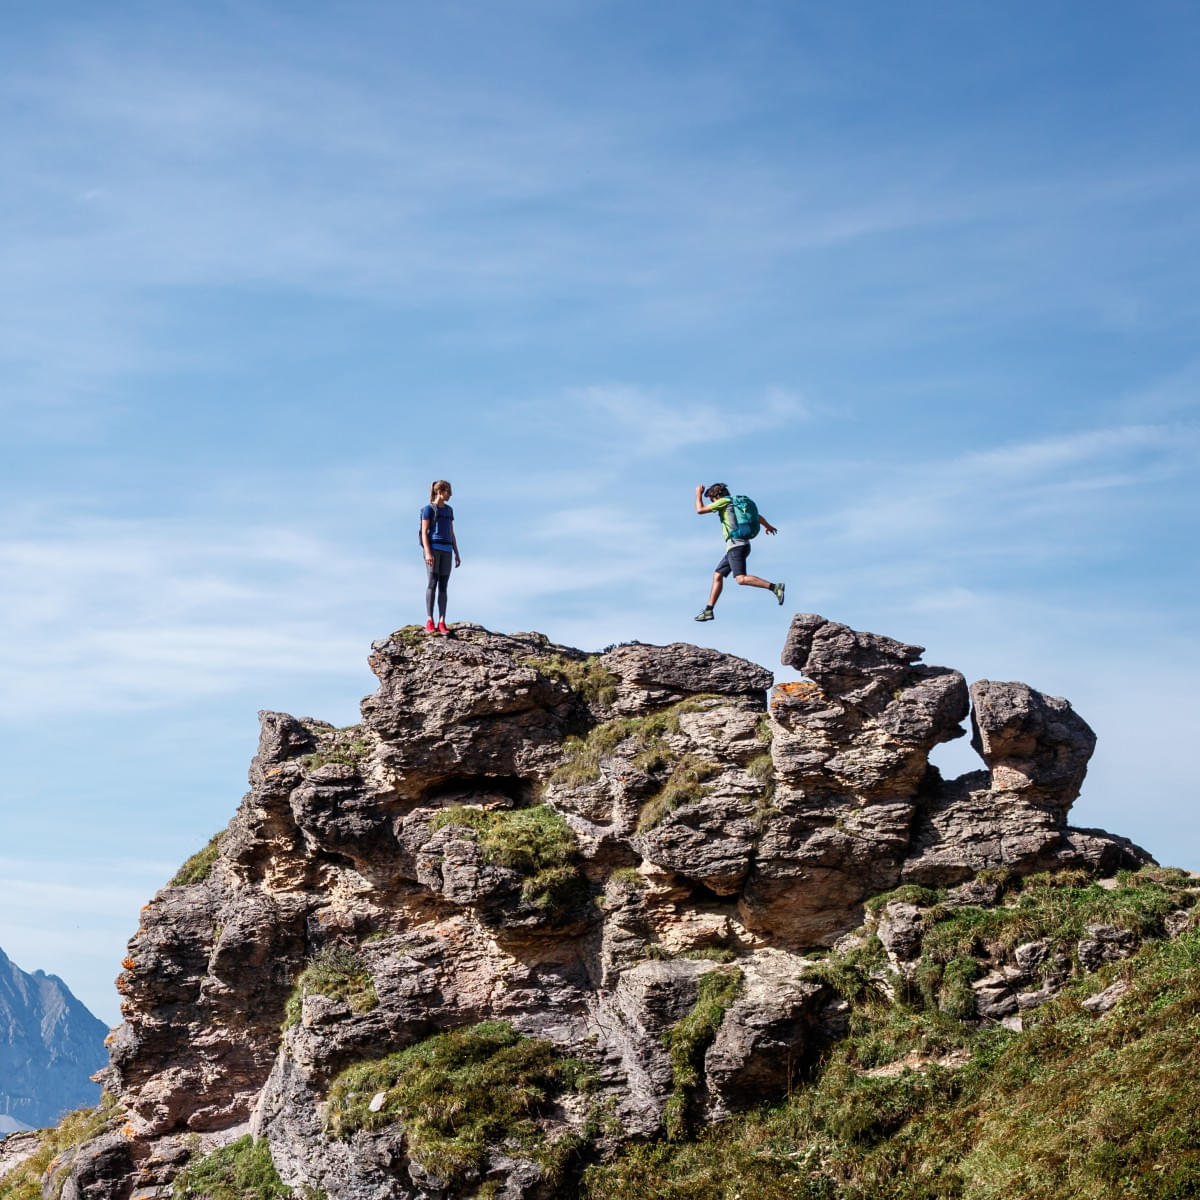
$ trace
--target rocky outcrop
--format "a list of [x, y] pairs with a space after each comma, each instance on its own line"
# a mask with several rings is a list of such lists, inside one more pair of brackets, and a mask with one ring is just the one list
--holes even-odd
[[754, 873], [742, 897], [742, 912], [747, 924], [797, 948], [829, 944], [858, 920], [863, 899], [898, 884], [929, 775], [928, 755], [936, 744], [962, 736], [969, 705], [965, 680], [956, 670], [918, 665], [923, 648], [847, 627], [808, 613], [793, 618], [782, 660], [814, 681], [782, 684], [774, 690], [771, 705], [775, 790], [758, 847]]
[[1024, 871], [1079, 865], [1104, 874], [1139, 859], [1139, 851], [1129, 843], [1099, 831], [1068, 829], [1066, 815], [1079, 793], [1096, 740], [1093, 731], [1063, 698], [1044, 695], [1021, 683], [1000, 683], [984, 680], [971, 685], [972, 744], [990, 769], [931, 787], [914, 831], [913, 848], [903, 872], [906, 881], [939, 884], [958, 883], [989, 867], [1009, 867]]
[[[512, 1198], [548, 1195], [557, 1148], [658, 1135], [666, 1124], [713, 1119], [783, 1093], [842, 1028], [845, 1006], [811, 955], [861, 924], [867, 899], [907, 882], [989, 889], [986, 867], [1017, 874], [1066, 866], [1098, 870], [1147, 861], [1129, 842], [1065, 825], [1095, 739], [1067, 703], [1019, 684], [967, 683], [956, 670], [921, 664], [922, 648], [801, 613], [791, 623], [782, 662], [807, 677], [778, 684], [758, 665], [698, 647], [625, 645], [591, 656], [533, 634], [500, 635], [464, 624], [448, 639], [405, 629], [375, 644], [369, 661], [380, 682], [354, 729], [264, 712], [249, 792], [218, 845], [146, 906], [120, 980], [125, 1021], [114, 1038], [105, 1084], [129, 1118], [118, 1142], [92, 1147], [68, 1182], [92, 1195], [161, 1194], [195, 1146], [225, 1144], [246, 1127], [269, 1142], [285, 1183], [345, 1200], [472, 1195], [485, 1180]], [[435, 1154], [417, 1117], [404, 1118], [404, 1072], [417, 1060], [433, 1071], [444, 1035], [478, 1028], [551, 1048], [553, 1061], [516, 1135]], [[921, 908], [897, 900], [879, 918], [878, 936], [897, 965], [921, 954]], [[962, 734], [973, 701], [974, 740], [986, 770], [947, 782], [928, 764], [932, 747]], [[1098, 929], [1078, 954], [1113, 955], [1120, 942]], [[1007, 1008], [1013, 975], [996, 992], [979, 989], [980, 1003]]]

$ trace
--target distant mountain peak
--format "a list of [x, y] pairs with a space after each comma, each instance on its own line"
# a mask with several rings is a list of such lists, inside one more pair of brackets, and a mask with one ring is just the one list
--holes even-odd
[[97, 1103], [100, 1088], [89, 1077], [104, 1065], [107, 1057], [103, 1043], [108, 1029], [73, 994], [61, 979], [40, 969], [26, 973], [0, 949], [0, 1134], [54, 1124], [65, 1111]]

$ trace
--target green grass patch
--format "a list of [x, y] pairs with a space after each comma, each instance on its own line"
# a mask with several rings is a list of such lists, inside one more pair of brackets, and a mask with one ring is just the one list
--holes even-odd
[[[32, 1155], [0, 1179], [0, 1200], [43, 1200], [43, 1176], [63, 1156], [87, 1142], [115, 1128], [119, 1119], [119, 1113], [112, 1099], [104, 1095], [99, 1106], [93, 1109], [80, 1109], [65, 1115], [56, 1127], [41, 1132], [41, 1141]], [[65, 1169], [54, 1180], [48, 1197], [53, 1200], [61, 1196], [67, 1177]]]
[[[556, 1157], [536, 1120], [565, 1091], [587, 1091], [594, 1083], [594, 1074], [580, 1061], [561, 1058], [551, 1043], [519, 1035], [507, 1021], [487, 1021], [470, 1027], [442, 1033], [383, 1059], [356, 1064], [342, 1072], [331, 1085], [326, 1123], [332, 1136], [345, 1139], [360, 1129], [375, 1130], [397, 1122], [403, 1124], [411, 1157], [453, 1189], [483, 1170], [489, 1146], [510, 1142], [528, 1157], [553, 1161]], [[371, 1100], [381, 1091], [386, 1098], [377, 1112], [370, 1111]]]
[[680, 951], [678, 957], [686, 959], [715, 962], [725, 964], [735, 961], [737, 955], [733, 950], [726, 947], [712, 946], [694, 948]]
[[225, 834], [224, 829], [213, 836], [203, 848], [185, 861], [167, 886], [186, 886], [206, 881], [219, 854], [220, 844]]
[[850, 1004], [868, 997], [880, 995], [880, 986], [875, 977], [887, 964], [886, 951], [877, 936], [871, 935], [862, 945], [840, 954], [832, 953], [821, 961], [806, 963], [803, 978], [824, 983]]
[[914, 884], [905, 884], [886, 892], [877, 894], [866, 901], [865, 906], [868, 913], [875, 915], [889, 903], [902, 902], [925, 908], [932, 907], [945, 899], [945, 893], [940, 890]]
[[599, 655], [576, 657], [556, 653], [523, 659], [522, 664], [535, 670], [544, 675], [564, 683], [590, 704], [605, 706], [612, 704], [616, 697], [619, 677], [604, 667]]
[[304, 756], [299, 760], [303, 767], [310, 772], [330, 763], [336, 763], [358, 769], [371, 752], [372, 747], [369, 741], [361, 735], [361, 726], [352, 726], [348, 728], [332, 731], [323, 749]]
[[653, 774], [663, 769], [676, 757], [665, 739], [668, 735], [680, 733], [680, 715], [704, 709], [715, 696], [700, 694], [650, 714], [633, 717], [620, 717], [597, 725], [583, 738], [573, 736], [566, 739], [564, 762], [551, 774], [550, 781], [571, 786], [596, 781], [602, 776], [601, 763], [626, 742], [631, 742], [630, 755], [641, 769]]
[[357, 950], [340, 942], [322, 949], [313, 956], [296, 981], [287, 1003], [282, 1028], [286, 1030], [300, 1022], [304, 996], [321, 995], [331, 999], [344, 1000], [355, 1013], [364, 1013], [376, 1007], [378, 1000], [371, 974]]
[[188, 1164], [175, 1180], [171, 1200], [278, 1200], [293, 1195], [292, 1189], [284, 1185], [278, 1176], [266, 1139], [256, 1141], [249, 1135]]
[[644, 803], [639, 813], [637, 828], [639, 832], [644, 832], [660, 824], [668, 814], [677, 808], [702, 798], [710, 789], [704, 786], [704, 782], [720, 772], [718, 765], [693, 755], [684, 755], [676, 760], [662, 788]]
[[1103, 888], [1078, 873], [1066, 873], [1060, 876], [1030, 876], [1005, 905], [993, 908], [966, 906], [954, 908], [935, 906], [929, 913], [929, 924], [923, 940], [923, 952], [938, 961], [947, 963], [953, 958], [980, 953], [989, 945], [1009, 951], [1024, 943], [1045, 938], [1067, 945], [1085, 936], [1088, 924], [1109, 924], [1131, 931], [1143, 938], [1163, 935], [1163, 918], [1171, 911], [1194, 905], [1195, 897], [1178, 882], [1164, 882], [1135, 873], [1121, 877], [1115, 890]]
[[507, 810], [486, 810], [464, 806], [455, 806], [438, 812], [430, 822], [433, 830], [452, 824], [475, 832], [485, 861], [513, 870], [523, 877], [521, 894], [525, 901], [553, 915], [561, 914], [580, 902], [587, 885], [579, 870], [578, 844], [573, 832], [562, 815], [545, 804], [526, 808]]
[[746, 766], [746, 771], [751, 777], [764, 786], [773, 786], [775, 775], [773, 760], [769, 752], [754, 756]]
[[692, 1011], [673, 1026], [664, 1039], [671, 1059], [673, 1090], [666, 1107], [666, 1133], [669, 1140], [676, 1140], [687, 1135], [689, 1125], [689, 1111], [694, 1093], [701, 1080], [703, 1055], [714, 1039], [725, 1014], [741, 990], [742, 974], [737, 969], [718, 969], [705, 974], [699, 981], [697, 999]]
[[635, 866], [617, 867], [610, 874], [609, 879], [614, 882], [623, 886], [634, 888], [640, 891], [645, 889], [649, 886], [647, 880]]
[[756, 807], [760, 820], [771, 810], [776, 791], [776, 778], [773, 760], [770, 753], [764, 753], [754, 757], [746, 766], [746, 771], [762, 788], [757, 800]]
[[422, 625], [406, 625], [389, 636], [391, 641], [398, 642], [410, 649], [416, 649], [431, 638]]

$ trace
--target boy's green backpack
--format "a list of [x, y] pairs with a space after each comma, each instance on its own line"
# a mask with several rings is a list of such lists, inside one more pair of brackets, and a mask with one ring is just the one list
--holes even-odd
[[741, 540], [751, 539], [757, 536], [760, 530], [760, 519], [756, 503], [750, 498], [743, 495], [736, 495], [731, 498], [730, 510], [730, 539]]

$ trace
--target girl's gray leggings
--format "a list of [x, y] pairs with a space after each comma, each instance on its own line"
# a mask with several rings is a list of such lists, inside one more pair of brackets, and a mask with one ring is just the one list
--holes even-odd
[[435, 591], [437, 598], [439, 617], [445, 618], [447, 606], [447, 587], [452, 567], [452, 552], [433, 549], [433, 564], [428, 569], [428, 578], [426, 592], [427, 617], [433, 617]]

